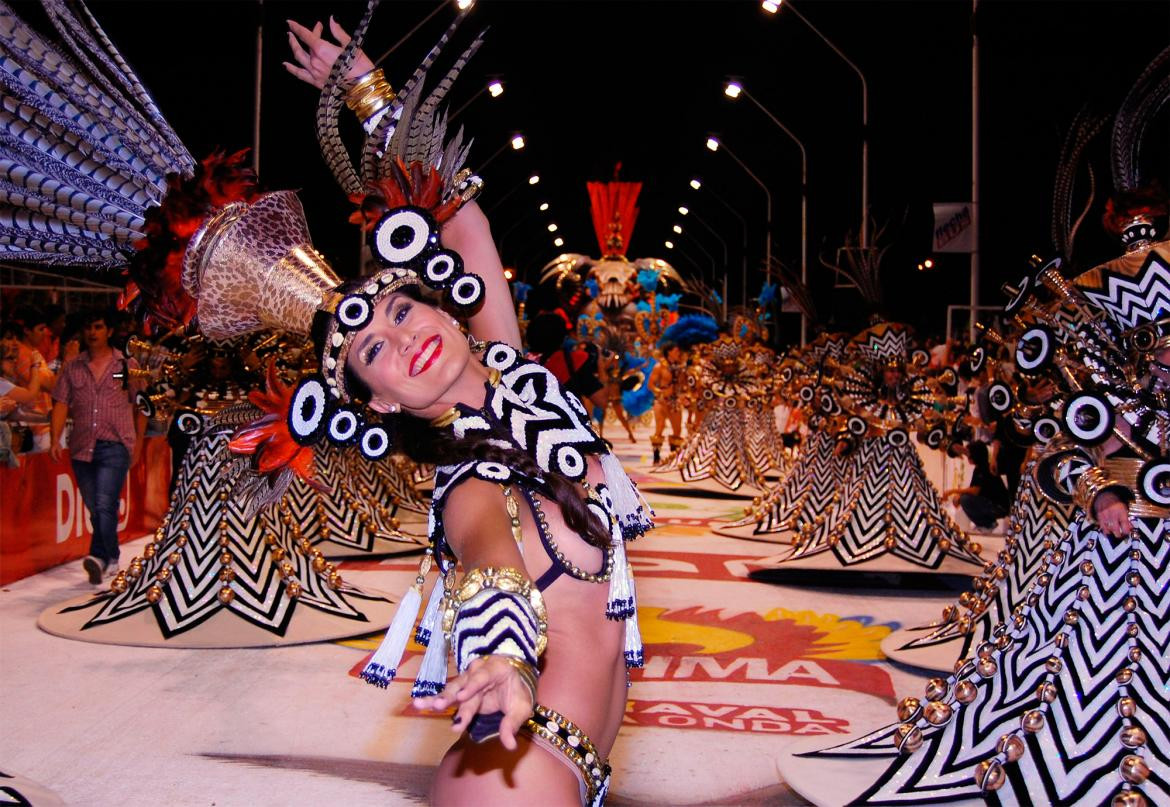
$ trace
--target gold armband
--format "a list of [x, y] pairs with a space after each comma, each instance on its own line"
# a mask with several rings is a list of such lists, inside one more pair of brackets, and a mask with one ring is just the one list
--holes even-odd
[[[445, 606], [442, 625], [444, 633], [450, 635], [456, 633], [456, 626], [462, 606], [487, 589], [494, 589], [500, 592], [514, 595], [528, 604], [535, 619], [535, 635], [532, 649], [537, 657], [543, 654], [548, 642], [547, 632], [548, 628], [547, 611], [541, 593], [523, 571], [509, 567], [483, 567], [468, 571]], [[496, 604], [497, 609], [512, 610], [501, 604]], [[484, 618], [489, 616], [485, 611]]]
[[358, 117], [363, 123], [368, 120], [391, 103], [396, 97], [381, 68], [375, 68], [358, 79], [347, 91], [345, 95], [345, 103]]
[[1123, 487], [1123, 483], [1109, 476], [1105, 469], [1100, 466], [1094, 466], [1084, 471], [1077, 479], [1073, 496], [1073, 503], [1082, 510], [1089, 519], [1095, 520], [1095, 513], [1093, 507], [1096, 498], [1107, 489]]

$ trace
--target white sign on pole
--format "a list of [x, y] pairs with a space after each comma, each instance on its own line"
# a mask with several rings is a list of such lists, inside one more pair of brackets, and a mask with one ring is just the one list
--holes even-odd
[[933, 252], [971, 253], [975, 248], [975, 207], [970, 203], [935, 203], [933, 207], [934, 215]]

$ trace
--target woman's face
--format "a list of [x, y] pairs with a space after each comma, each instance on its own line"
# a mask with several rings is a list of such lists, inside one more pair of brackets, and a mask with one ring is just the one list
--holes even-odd
[[418, 301], [404, 294], [393, 293], [379, 303], [370, 322], [353, 337], [347, 365], [370, 388], [371, 398], [369, 404], [375, 411], [386, 413], [398, 408], [425, 417], [436, 416], [456, 402], [451, 389], [467, 369], [471, 355], [466, 339], [451, 317], [432, 305]]

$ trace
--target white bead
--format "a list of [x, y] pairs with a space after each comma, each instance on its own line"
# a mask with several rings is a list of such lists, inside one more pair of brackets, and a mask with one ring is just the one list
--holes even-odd
[[368, 294], [374, 295], [378, 290], [378, 284], [371, 282], [364, 287], [364, 291]]
[[585, 760], [586, 764], [592, 764], [595, 758], [592, 753], [586, 753]]
[[573, 747], [577, 747], [580, 743], [579, 738], [575, 735], [570, 735], [567, 741], [569, 745]]
[[328, 369], [334, 369], [337, 363], [335, 358], [331, 357], [327, 357], [325, 360], [325, 364]]
[[331, 342], [334, 347], [340, 347], [344, 339], [344, 335], [339, 332], [335, 332], [331, 338]]
[[549, 720], [546, 725], [549, 731], [555, 734], [559, 732], [559, 726], [555, 721]]

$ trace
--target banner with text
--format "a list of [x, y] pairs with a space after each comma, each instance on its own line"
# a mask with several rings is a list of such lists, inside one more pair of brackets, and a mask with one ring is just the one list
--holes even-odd
[[937, 253], [947, 252], [962, 253], [970, 253], [976, 250], [975, 207], [970, 203], [937, 203], [933, 205], [934, 217], [933, 245], [932, 252]]

